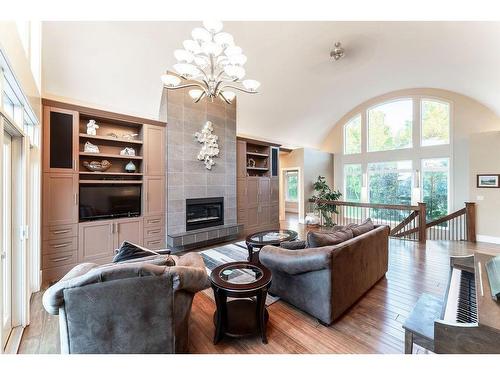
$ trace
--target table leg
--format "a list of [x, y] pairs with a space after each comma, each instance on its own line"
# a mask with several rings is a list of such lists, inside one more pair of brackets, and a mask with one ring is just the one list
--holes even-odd
[[251, 245], [247, 242], [246, 245], [247, 245], [248, 253], [249, 254], [248, 256], [248, 260], [251, 264], [253, 261], [253, 246]]
[[225, 332], [225, 328], [227, 323], [227, 296], [223, 291], [218, 288], [213, 287], [214, 296], [216, 304], [216, 309], [215, 330], [213, 342], [215, 346], [223, 337]]
[[265, 304], [267, 295], [267, 289], [263, 289], [258, 293], [256, 302], [257, 306], [257, 319], [262, 340], [263, 343], [266, 344], [268, 343], [266, 331], [267, 331], [267, 323], [265, 318], [266, 308]]
[[413, 333], [407, 330], [405, 330], [405, 354], [412, 354], [413, 346]]

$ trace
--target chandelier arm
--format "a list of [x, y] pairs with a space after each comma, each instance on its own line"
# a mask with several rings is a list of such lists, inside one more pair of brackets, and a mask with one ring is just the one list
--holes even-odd
[[194, 101], [194, 103], [198, 103], [206, 94], [206, 93], [204, 90], [201, 95]]
[[257, 93], [259, 92], [257, 91], [253, 91], [249, 90], [239, 87], [231, 85], [224, 85], [220, 87], [220, 90], [227, 88], [230, 88], [235, 89], [239, 91], [252, 94]]
[[218, 94], [227, 104], [231, 104], [231, 102], [224, 96], [222, 92], [218, 93]]
[[190, 84], [185, 84], [177, 86], [167, 87], [169, 86], [164, 85], [165, 88], [172, 90], [180, 89], [190, 87], [196, 87], [201, 88], [204, 92], [206, 91], [206, 87], [198, 83], [188, 83]]

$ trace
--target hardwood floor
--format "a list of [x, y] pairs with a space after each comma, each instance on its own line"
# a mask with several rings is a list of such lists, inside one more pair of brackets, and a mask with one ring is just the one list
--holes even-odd
[[[441, 296], [445, 293], [449, 268], [449, 256], [471, 254], [476, 249], [495, 254], [500, 253], [500, 246], [482, 243], [474, 244], [455, 242], [428, 241], [425, 246], [415, 242], [390, 239], [389, 270], [385, 278], [380, 281], [345, 314], [329, 327], [322, 326], [312, 317], [281, 300], [268, 307], [270, 318], [267, 329], [269, 344], [262, 344], [259, 338], [236, 339], [224, 338], [216, 347], [212, 343], [214, 329], [212, 319], [215, 308], [214, 302], [202, 292], [195, 296], [191, 315], [190, 330], [190, 353], [404, 353], [404, 332], [401, 325], [409, 314], [421, 293], [426, 292]], [[58, 317], [47, 314], [41, 305], [41, 292], [34, 295], [31, 304], [31, 325], [25, 329], [19, 353], [59, 353]], [[291, 220], [281, 223], [283, 227], [297, 230], [302, 237], [305, 231], [304, 226]], [[425, 352], [425, 350], [417, 348], [417, 352]]]

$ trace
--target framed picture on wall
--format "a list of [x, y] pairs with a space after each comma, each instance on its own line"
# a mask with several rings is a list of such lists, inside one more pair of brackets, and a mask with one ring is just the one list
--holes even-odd
[[499, 182], [499, 177], [500, 175], [494, 174], [478, 174], [477, 177], [477, 187], [480, 188], [498, 188], [500, 187]]

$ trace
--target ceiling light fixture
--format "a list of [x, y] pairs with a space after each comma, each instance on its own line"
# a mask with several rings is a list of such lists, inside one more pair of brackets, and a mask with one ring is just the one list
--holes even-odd
[[198, 27], [191, 32], [192, 39], [183, 41], [183, 49], [178, 49], [173, 52], [178, 63], [172, 67], [177, 74], [167, 73], [161, 76], [164, 87], [172, 90], [193, 87], [189, 94], [195, 103], [206, 97], [212, 101], [218, 97], [229, 104], [233, 101], [236, 95], [231, 89], [247, 93], [257, 93], [260, 85], [258, 81], [251, 79], [241, 81], [246, 72], [243, 66], [248, 58], [242, 53], [242, 49], [234, 44], [233, 36], [226, 32], [222, 32], [223, 24], [219, 21], [203, 21], [204, 28]]
[[331, 57], [336, 61], [337, 61], [345, 56], [345, 52], [343, 46], [342, 48], [341, 42], [336, 42], [334, 46], [334, 48], [330, 53], [330, 57]]

